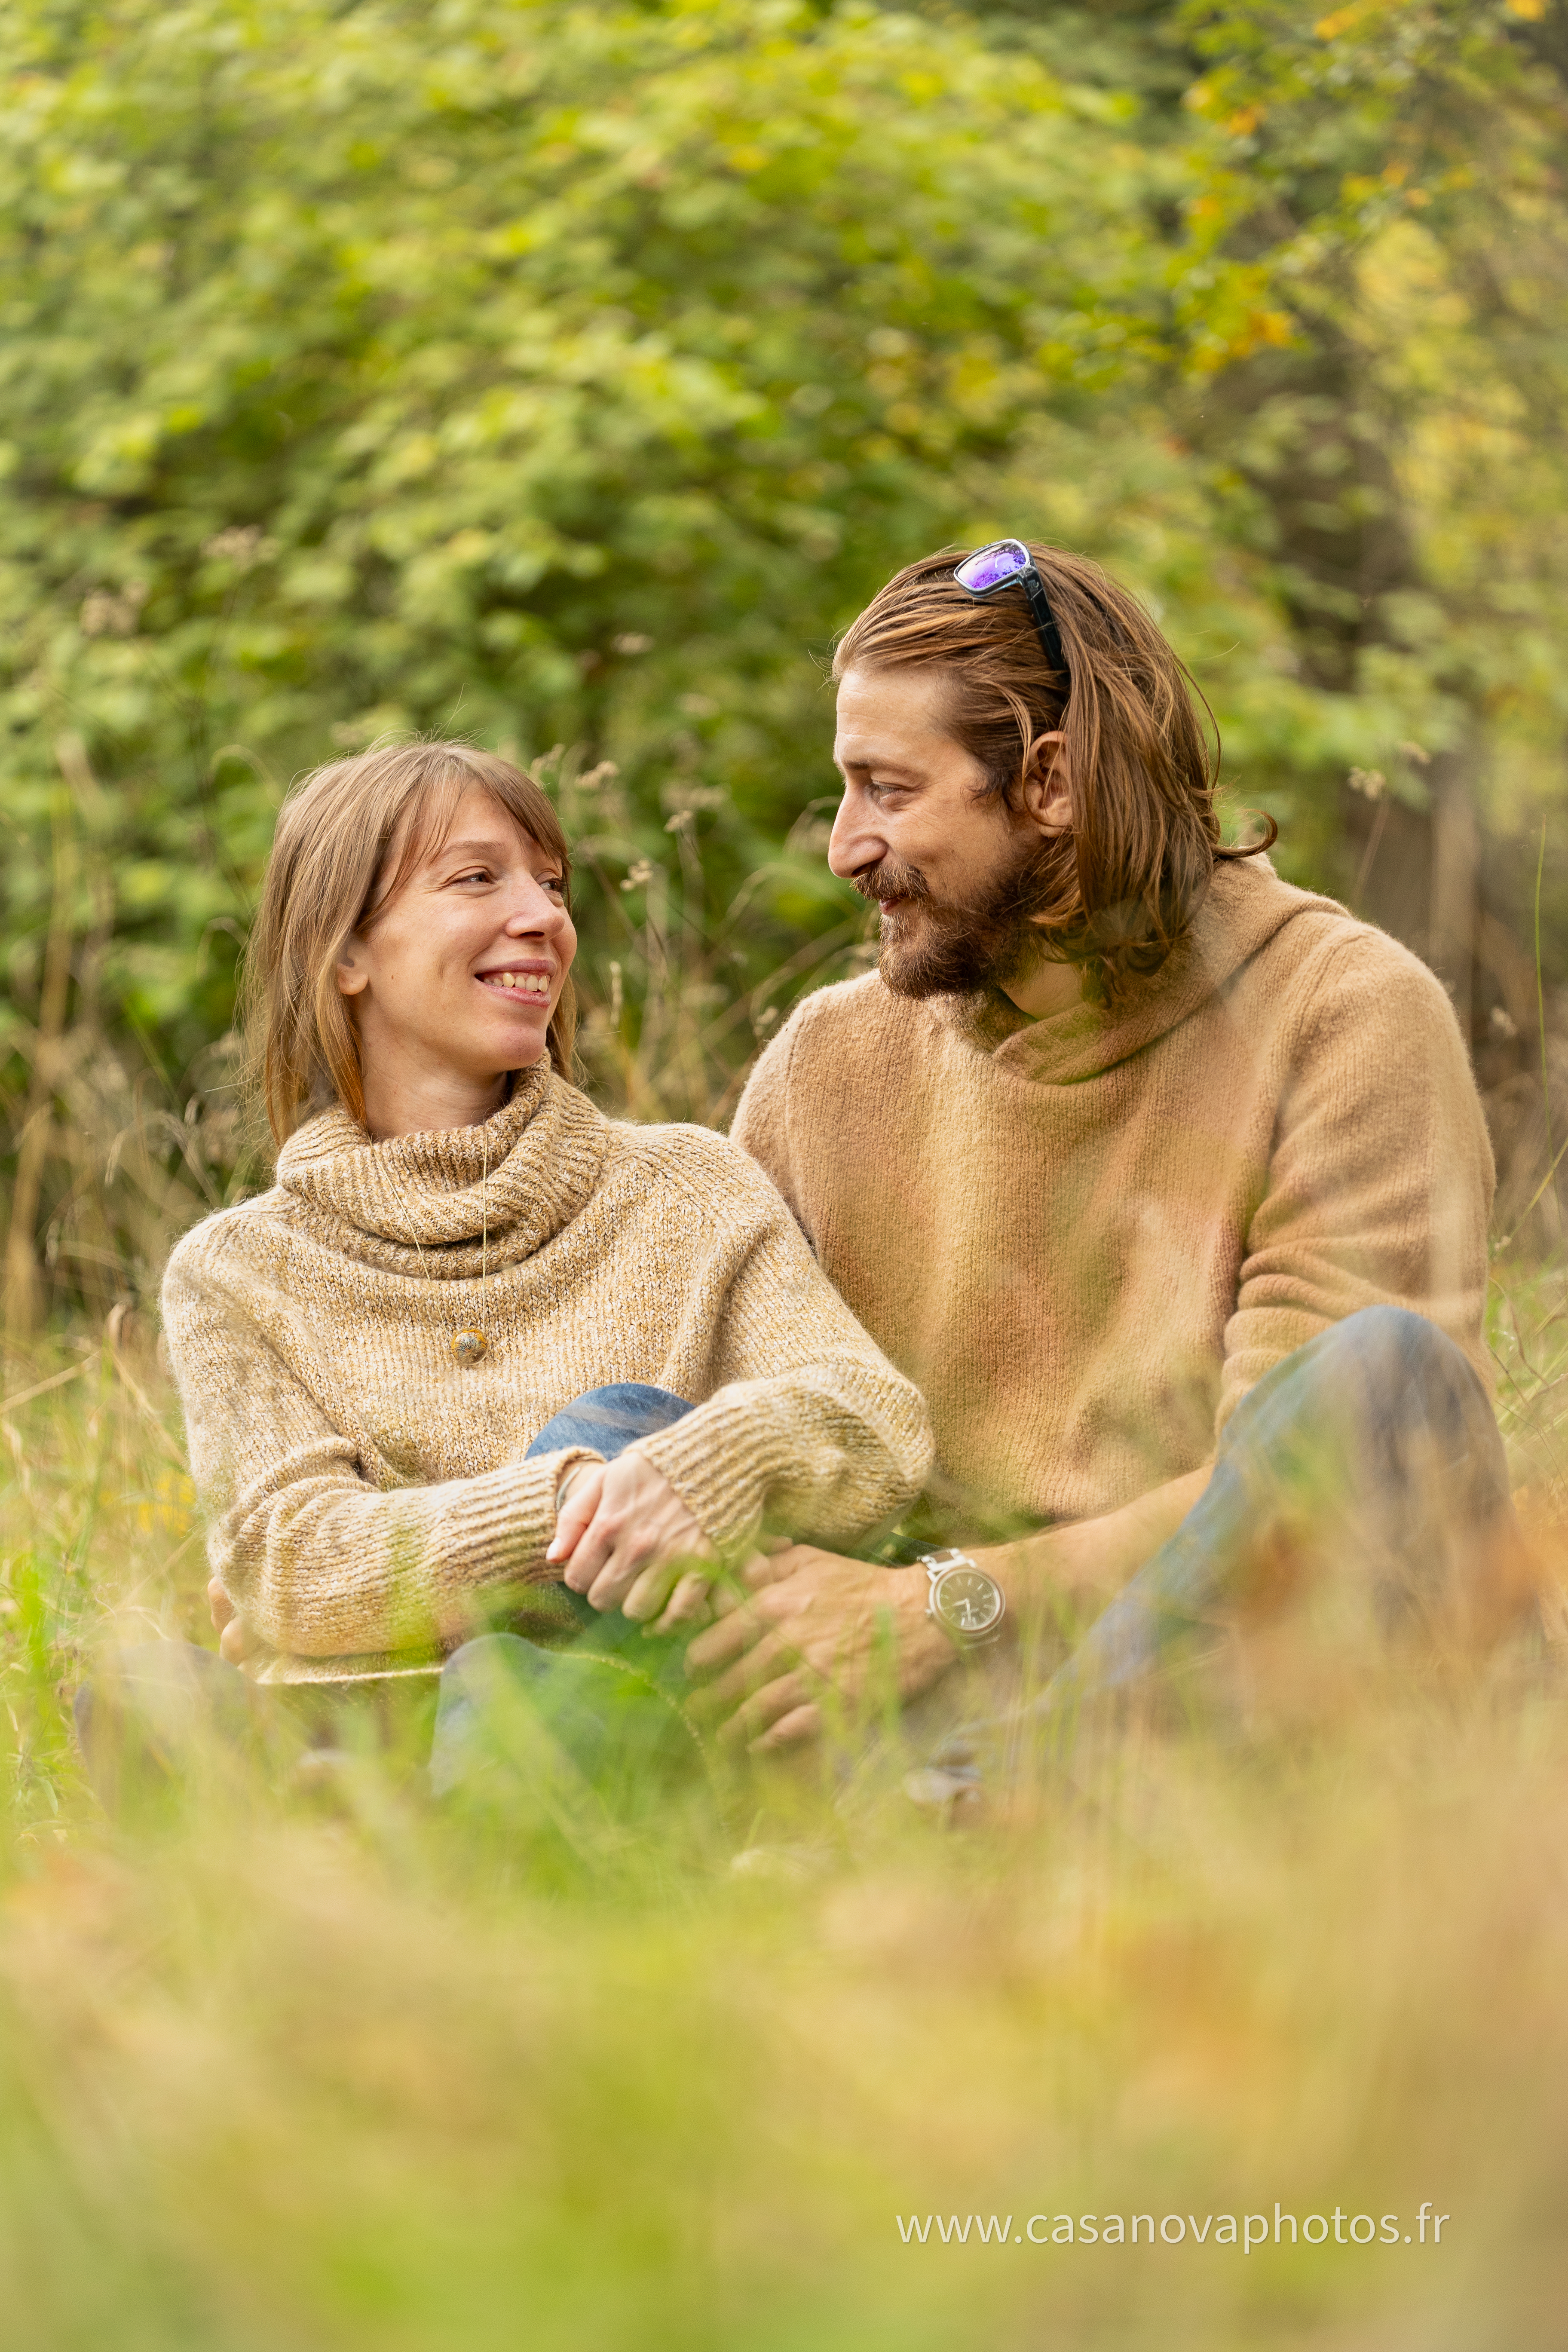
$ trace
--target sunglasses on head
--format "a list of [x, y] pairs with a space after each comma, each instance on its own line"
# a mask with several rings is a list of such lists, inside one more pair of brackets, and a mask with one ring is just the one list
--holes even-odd
[[1070, 691], [1070, 675], [1057, 625], [1042, 579], [1026, 547], [1015, 538], [994, 541], [963, 561], [954, 570], [953, 580], [971, 595], [983, 602], [1015, 585], [1023, 586], [1047, 663], [1066, 678]]

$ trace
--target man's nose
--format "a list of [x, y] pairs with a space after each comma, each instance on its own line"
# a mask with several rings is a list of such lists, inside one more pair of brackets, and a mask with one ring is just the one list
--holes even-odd
[[827, 859], [832, 873], [846, 880], [868, 867], [880, 862], [888, 851], [888, 845], [861, 795], [847, 792], [836, 814], [828, 845]]

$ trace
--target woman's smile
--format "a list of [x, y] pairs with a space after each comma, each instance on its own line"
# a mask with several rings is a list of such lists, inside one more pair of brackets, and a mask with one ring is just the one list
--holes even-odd
[[552, 977], [552, 968], [546, 965], [518, 963], [504, 968], [486, 970], [475, 977], [492, 992], [519, 995], [539, 1000], [547, 999], [551, 992]]

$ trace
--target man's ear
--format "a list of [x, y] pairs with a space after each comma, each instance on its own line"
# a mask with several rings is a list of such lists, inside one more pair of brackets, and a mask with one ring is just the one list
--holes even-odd
[[1053, 837], [1071, 832], [1074, 822], [1071, 781], [1068, 768], [1064, 734], [1054, 730], [1037, 739], [1031, 748], [1022, 782], [1023, 813], [1046, 835]]
[[351, 997], [363, 991], [369, 983], [369, 971], [363, 955], [362, 943], [354, 933], [345, 943], [336, 965], [336, 981], [340, 992], [346, 997]]

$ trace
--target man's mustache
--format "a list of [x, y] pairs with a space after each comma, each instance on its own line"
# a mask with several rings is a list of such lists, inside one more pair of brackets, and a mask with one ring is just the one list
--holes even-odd
[[866, 899], [874, 901], [904, 898], [914, 900], [929, 900], [931, 895], [926, 880], [918, 868], [892, 859], [884, 859], [874, 866], [861, 870], [851, 877], [853, 887]]

